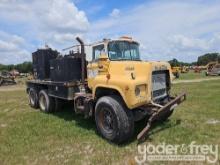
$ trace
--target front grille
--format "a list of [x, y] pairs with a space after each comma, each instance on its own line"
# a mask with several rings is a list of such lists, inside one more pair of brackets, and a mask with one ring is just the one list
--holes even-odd
[[158, 98], [159, 97], [166, 96], [166, 89], [161, 89], [153, 91], [153, 98]]
[[169, 72], [166, 70], [162, 71], [154, 71], [152, 74], [152, 96], [153, 100], [158, 100], [163, 98], [167, 96], [167, 93], [169, 85]]

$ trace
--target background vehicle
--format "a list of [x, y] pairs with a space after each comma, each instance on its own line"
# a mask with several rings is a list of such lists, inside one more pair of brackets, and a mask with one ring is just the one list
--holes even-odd
[[189, 69], [185, 66], [181, 66], [180, 71], [181, 69], [181, 73], [188, 73], [189, 71]]
[[40, 107], [41, 111], [46, 112], [53, 112], [63, 100], [74, 101], [74, 112], [82, 114], [87, 118], [94, 116], [98, 132], [107, 140], [117, 143], [121, 143], [128, 140], [133, 135], [135, 122], [149, 117], [146, 127], [138, 134], [137, 139], [139, 140], [143, 139], [150, 129], [152, 122], [157, 121], [165, 121], [171, 114], [176, 106], [185, 100], [186, 95], [184, 92], [176, 97], [170, 96], [171, 82], [171, 70], [170, 65], [166, 62], [146, 62], [140, 60], [139, 47], [139, 43], [126, 36], [115, 40], [104, 40], [92, 45], [92, 61], [88, 62], [85, 58], [84, 42], [79, 38], [76, 39], [80, 43], [81, 51], [72, 51], [67, 55], [61, 57], [58, 52], [50, 49], [39, 50], [33, 54], [33, 62], [35, 79], [27, 82], [27, 91], [29, 95], [30, 105], [35, 108]]
[[178, 78], [180, 77], [181, 68], [179, 67], [172, 67], [172, 72], [175, 77]]
[[196, 66], [192, 69], [194, 69], [194, 73], [201, 73], [202, 69], [198, 66]]
[[5, 85], [16, 84], [15, 79], [15, 77], [10, 74], [10, 73], [6, 71], [2, 71], [1, 73], [0, 71], [0, 86], [3, 85]]
[[206, 76], [213, 75], [220, 75], [220, 63], [216, 62], [210, 62], [206, 65], [207, 71], [206, 72]]

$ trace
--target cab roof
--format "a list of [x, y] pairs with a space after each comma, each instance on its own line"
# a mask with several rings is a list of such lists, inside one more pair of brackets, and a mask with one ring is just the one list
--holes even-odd
[[101, 41], [97, 42], [93, 44], [90, 45], [95, 46], [102, 44], [106, 44], [113, 41], [125, 41], [132, 42], [138, 44], [140, 44], [138, 42], [132, 39], [132, 37], [127, 36], [123, 36], [117, 39], [107, 39], [105, 38]]

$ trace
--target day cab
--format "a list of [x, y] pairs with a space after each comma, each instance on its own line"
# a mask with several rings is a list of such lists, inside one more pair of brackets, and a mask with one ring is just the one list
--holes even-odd
[[[133, 122], [149, 117], [149, 121], [145, 129], [138, 135], [138, 139], [141, 139], [148, 131], [151, 124], [154, 120], [165, 120], [171, 115], [175, 107], [185, 99], [185, 93], [175, 97], [170, 96], [171, 84], [171, 78], [172, 74], [170, 64], [167, 62], [142, 61], [140, 57], [139, 43], [133, 40], [129, 37], [122, 37], [115, 40], [105, 39], [97, 44], [92, 45], [92, 60], [87, 67], [87, 72], [88, 86], [91, 91], [93, 99], [96, 100], [96, 113], [101, 113], [96, 115], [98, 128], [103, 136], [112, 140], [112, 129], [108, 135], [108, 122], [105, 130], [105, 124], [100, 124], [99, 117], [103, 113], [104, 119], [112, 121], [114, 117], [118, 112], [116, 111], [123, 111], [127, 119], [121, 119], [124, 124], [129, 127], [127, 130], [131, 135], [133, 131]], [[111, 108], [105, 108], [106, 104]], [[97, 108], [102, 109], [97, 111]]]

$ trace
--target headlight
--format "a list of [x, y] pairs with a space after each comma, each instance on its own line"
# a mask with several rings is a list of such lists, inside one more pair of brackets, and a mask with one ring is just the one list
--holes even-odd
[[135, 89], [135, 95], [137, 96], [141, 96], [139, 95], [144, 96], [148, 93], [147, 92], [146, 90], [147, 84], [140, 84], [142, 85], [137, 85]]
[[135, 95], [138, 96], [140, 95], [140, 89], [141, 88], [137, 87], [135, 89]]

